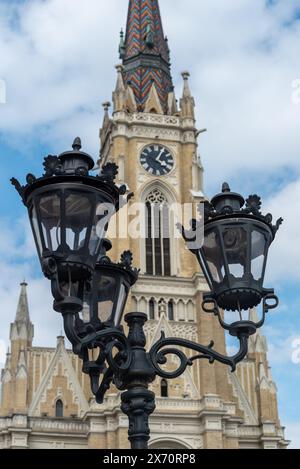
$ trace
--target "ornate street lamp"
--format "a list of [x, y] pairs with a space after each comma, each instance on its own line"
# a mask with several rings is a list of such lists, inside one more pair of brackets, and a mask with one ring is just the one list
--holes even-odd
[[[273, 290], [265, 290], [263, 286], [268, 250], [282, 219], [273, 227], [271, 215], [263, 216], [260, 211], [260, 197], [250, 196], [245, 203], [242, 196], [231, 192], [227, 184], [223, 185], [223, 192], [204, 205], [204, 244], [188, 246], [198, 259], [211, 291], [204, 296], [203, 310], [218, 315], [221, 326], [239, 339], [239, 352], [230, 357], [221, 354], [213, 349], [213, 341], [207, 346], [179, 338], [166, 338], [164, 334], [148, 353], [145, 349], [146, 341], [144, 327], [148, 317], [143, 313], [131, 313], [124, 316], [130, 330], [127, 336], [124, 331], [122, 319], [128, 294], [138, 277], [138, 271], [132, 267], [132, 255], [129, 250], [124, 252], [119, 263], [113, 263], [106, 254], [112, 245], [105, 237], [110, 217], [121, 207], [119, 197], [125, 194], [126, 186], [118, 187], [113, 183], [118, 168], [112, 164], [105, 165], [99, 177], [88, 176], [88, 172], [93, 166], [90, 156], [80, 151], [80, 140], [76, 139], [71, 152], [64, 153], [58, 157], [48, 157], [45, 161], [46, 174], [38, 180], [31, 175], [27, 176], [27, 185], [23, 188], [17, 180], [12, 180], [27, 207], [43, 272], [51, 280], [55, 309], [63, 314], [65, 331], [74, 351], [83, 361], [83, 372], [90, 376], [92, 390], [98, 403], [102, 403], [106, 392], [112, 383], [121, 391], [121, 409], [129, 418], [129, 438], [133, 449], [146, 449], [150, 437], [149, 416], [155, 411], [155, 395], [148, 388], [157, 376], [167, 379], [173, 379], [179, 376], [198, 359], [207, 359], [211, 364], [216, 360], [230, 366], [233, 372], [237, 364], [247, 355], [249, 338], [264, 322], [266, 312], [279, 304]], [[263, 300], [263, 318], [256, 324], [242, 318], [242, 312], [257, 305]], [[181, 227], [183, 235], [187, 242], [201, 237], [201, 223], [192, 220], [192, 232], [187, 232]], [[239, 320], [229, 324], [224, 322], [221, 310], [238, 310]], [[170, 355], [178, 356], [179, 364], [176, 370], [169, 371], [164, 368]], [[188, 358], [178, 346], [195, 351], [195, 355]]]
[[[278, 300], [273, 289], [265, 289], [263, 285], [269, 248], [283, 220], [281, 217], [273, 226], [273, 218], [271, 214], [261, 215], [261, 198], [256, 195], [250, 195], [246, 201], [240, 194], [231, 192], [228, 184], [224, 182], [221, 193], [216, 195], [211, 201], [204, 204], [204, 237], [198, 247], [194, 245], [194, 241], [200, 239], [198, 231], [203, 225], [193, 220], [191, 224], [193, 229], [189, 231], [182, 230], [183, 235], [189, 245], [192, 252], [196, 255], [211, 291], [204, 295], [203, 308], [206, 312], [217, 315], [223, 328], [229, 331], [231, 335], [237, 335], [237, 331], [243, 328], [248, 328], [250, 333], [255, 333], [256, 329], [262, 326], [265, 319], [266, 311], [278, 307]], [[257, 324], [242, 320], [242, 311], [255, 307], [260, 304], [263, 299], [263, 319]], [[239, 313], [239, 321], [229, 324], [224, 323], [220, 310], [235, 311]]]
[[94, 166], [94, 161], [89, 155], [81, 151], [81, 140], [77, 137], [73, 144], [73, 150], [65, 152], [58, 156], [49, 156], [44, 159], [45, 174], [38, 179], [31, 174], [27, 175], [27, 186], [22, 186], [14, 177], [11, 181], [18, 191], [28, 211], [31, 225], [39, 258], [44, 275], [51, 280], [54, 299], [54, 309], [59, 312], [79, 312], [82, 308], [83, 292], [90, 289], [90, 283], [96, 262], [102, 249], [109, 221], [113, 214], [119, 209], [121, 197], [126, 191], [126, 185], [119, 188], [113, 182], [117, 172], [117, 165], [109, 164], [104, 167], [100, 176], [93, 177], [88, 173]]

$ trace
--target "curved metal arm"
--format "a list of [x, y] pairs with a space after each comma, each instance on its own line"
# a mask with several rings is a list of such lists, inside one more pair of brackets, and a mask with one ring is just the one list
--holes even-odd
[[73, 348], [73, 352], [77, 355], [80, 355], [81, 347], [81, 340], [76, 331], [76, 329], [74, 323], [75, 319], [75, 315], [72, 313], [67, 313], [63, 315], [64, 326], [64, 330], [66, 335], [68, 339], [71, 343]]
[[[128, 371], [131, 365], [133, 355], [129, 342], [122, 329], [111, 327], [98, 331], [94, 330], [90, 326], [90, 331], [83, 336], [85, 337], [80, 337], [77, 332], [76, 322], [77, 316], [72, 313], [66, 313], [64, 316], [64, 327], [66, 335], [72, 344], [74, 353], [78, 355], [83, 361], [83, 372], [90, 376], [91, 384], [91, 389], [98, 403], [103, 403], [105, 393], [110, 388], [111, 382], [119, 376], [120, 377]], [[89, 349], [99, 349], [97, 360], [89, 360]], [[114, 355], [114, 350], [118, 351]]]
[[[248, 352], [248, 341], [249, 335], [245, 332], [241, 332], [238, 337], [240, 348], [237, 354], [231, 357], [225, 356], [213, 350], [214, 342], [211, 342], [207, 347], [184, 339], [176, 338], [170, 338], [166, 339], [163, 332], [161, 338], [156, 344], [154, 344], [149, 353], [151, 362], [156, 372], [156, 374], [163, 378], [172, 379], [179, 377], [185, 371], [188, 366], [192, 366], [195, 360], [200, 359], [207, 359], [210, 363], [214, 363], [215, 360], [228, 365], [231, 367], [233, 373], [236, 369], [236, 365], [245, 358]], [[167, 363], [167, 355], [171, 354], [177, 356], [180, 361], [180, 365], [175, 371], [171, 372], [163, 371], [160, 366]], [[165, 348], [163, 347], [178, 346], [199, 352], [198, 354], [190, 358], [188, 358], [182, 350], [171, 348]]]

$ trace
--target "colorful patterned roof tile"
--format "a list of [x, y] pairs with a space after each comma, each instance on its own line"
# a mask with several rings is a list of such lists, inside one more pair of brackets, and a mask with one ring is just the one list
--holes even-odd
[[126, 31], [125, 44], [121, 49], [122, 51], [121, 57], [123, 61], [124, 69], [124, 79], [125, 83], [130, 83], [134, 92], [139, 112], [143, 111], [153, 83], [155, 84], [163, 109], [167, 110], [168, 93], [173, 90], [173, 85], [170, 68], [170, 55], [167, 38], [164, 35], [158, 0], [130, 0], [129, 5]]

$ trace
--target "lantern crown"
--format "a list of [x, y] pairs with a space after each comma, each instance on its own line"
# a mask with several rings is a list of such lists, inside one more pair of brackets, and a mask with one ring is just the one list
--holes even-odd
[[26, 177], [26, 185], [22, 185], [16, 178], [12, 178], [11, 182], [21, 197], [24, 205], [27, 205], [27, 200], [32, 191], [39, 187], [58, 182], [62, 182], [58, 178], [69, 176], [76, 176], [86, 178], [84, 182], [95, 187], [99, 186], [101, 182], [109, 186], [111, 195], [113, 195], [117, 204], [119, 196], [123, 196], [127, 190], [125, 184], [119, 187], [114, 184], [115, 179], [118, 173], [118, 166], [114, 163], [109, 163], [104, 166], [98, 176], [93, 176], [88, 173], [94, 168], [94, 160], [90, 155], [82, 151], [81, 141], [80, 137], [76, 137], [72, 146], [72, 150], [63, 152], [59, 156], [55, 155], [49, 155], [44, 158], [43, 166], [45, 171], [42, 177], [38, 178], [29, 172]]
[[273, 222], [273, 217], [269, 212], [265, 215], [262, 214], [261, 209], [262, 204], [261, 197], [255, 194], [251, 195], [245, 200], [242, 195], [231, 191], [230, 186], [225, 182], [222, 186], [222, 192], [214, 196], [210, 202], [206, 201], [204, 207], [204, 222], [206, 223], [220, 217], [236, 215], [241, 216], [254, 216], [259, 220], [267, 224], [271, 228], [274, 238], [284, 218], [279, 218], [274, 225]]

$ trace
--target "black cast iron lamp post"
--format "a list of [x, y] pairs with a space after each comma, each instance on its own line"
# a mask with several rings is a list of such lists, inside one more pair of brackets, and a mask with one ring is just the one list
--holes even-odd
[[[73, 151], [64, 153], [58, 157], [47, 156], [44, 165], [47, 173], [37, 180], [33, 175], [27, 175], [27, 185], [23, 187], [16, 179], [12, 181], [28, 210], [38, 253], [45, 276], [50, 279], [54, 298], [54, 309], [62, 313], [66, 335], [72, 344], [73, 350], [83, 361], [83, 372], [90, 376], [92, 391], [98, 403], [103, 403], [104, 397], [112, 382], [121, 392], [121, 409], [129, 418], [129, 439], [133, 449], [146, 449], [150, 438], [149, 417], [155, 410], [155, 395], [148, 388], [157, 376], [171, 380], [179, 376], [198, 359], [207, 359], [212, 363], [216, 360], [230, 366], [233, 372], [238, 364], [247, 354], [249, 336], [264, 324], [266, 312], [279, 304], [273, 290], [263, 287], [268, 250], [283, 219], [279, 219], [274, 227], [271, 214], [264, 216], [260, 213], [261, 202], [259, 196], [250, 196], [245, 203], [243, 196], [231, 192], [228, 185], [224, 183], [222, 193], [214, 197], [210, 203], [205, 203], [204, 214], [204, 243], [196, 246], [192, 239], [198, 239], [203, 225], [195, 220], [191, 222], [192, 230], [188, 232], [181, 228], [190, 249], [198, 259], [211, 291], [204, 295], [203, 310], [218, 316], [221, 326], [239, 340], [239, 352], [230, 357], [221, 354], [213, 349], [213, 342], [206, 346], [179, 338], [166, 338], [164, 334], [148, 353], [145, 349], [146, 343], [144, 327], [148, 317], [143, 313], [131, 313], [124, 316], [130, 332], [126, 336], [122, 323], [123, 312], [130, 289], [138, 279], [138, 271], [132, 267], [132, 253], [126, 250], [122, 255], [119, 263], [113, 263], [107, 255], [112, 245], [105, 237], [110, 218], [125, 201], [126, 186], [118, 187], [113, 183], [118, 170], [115, 164], [107, 164], [98, 177], [88, 175], [94, 164], [90, 156], [82, 152], [80, 139], [76, 138], [73, 145]], [[242, 318], [242, 312], [257, 305], [262, 301], [263, 315], [258, 324]], [[175, 371], [169, 371], [162, 367], [167, 364], [169, 354], [177, 356], [180, 363]], [[237, 311], [238, 320], [228, 324], [223, 319], [222, 310]], [[179, 346], [195, 351], [195, 355], [188, 358]]]

